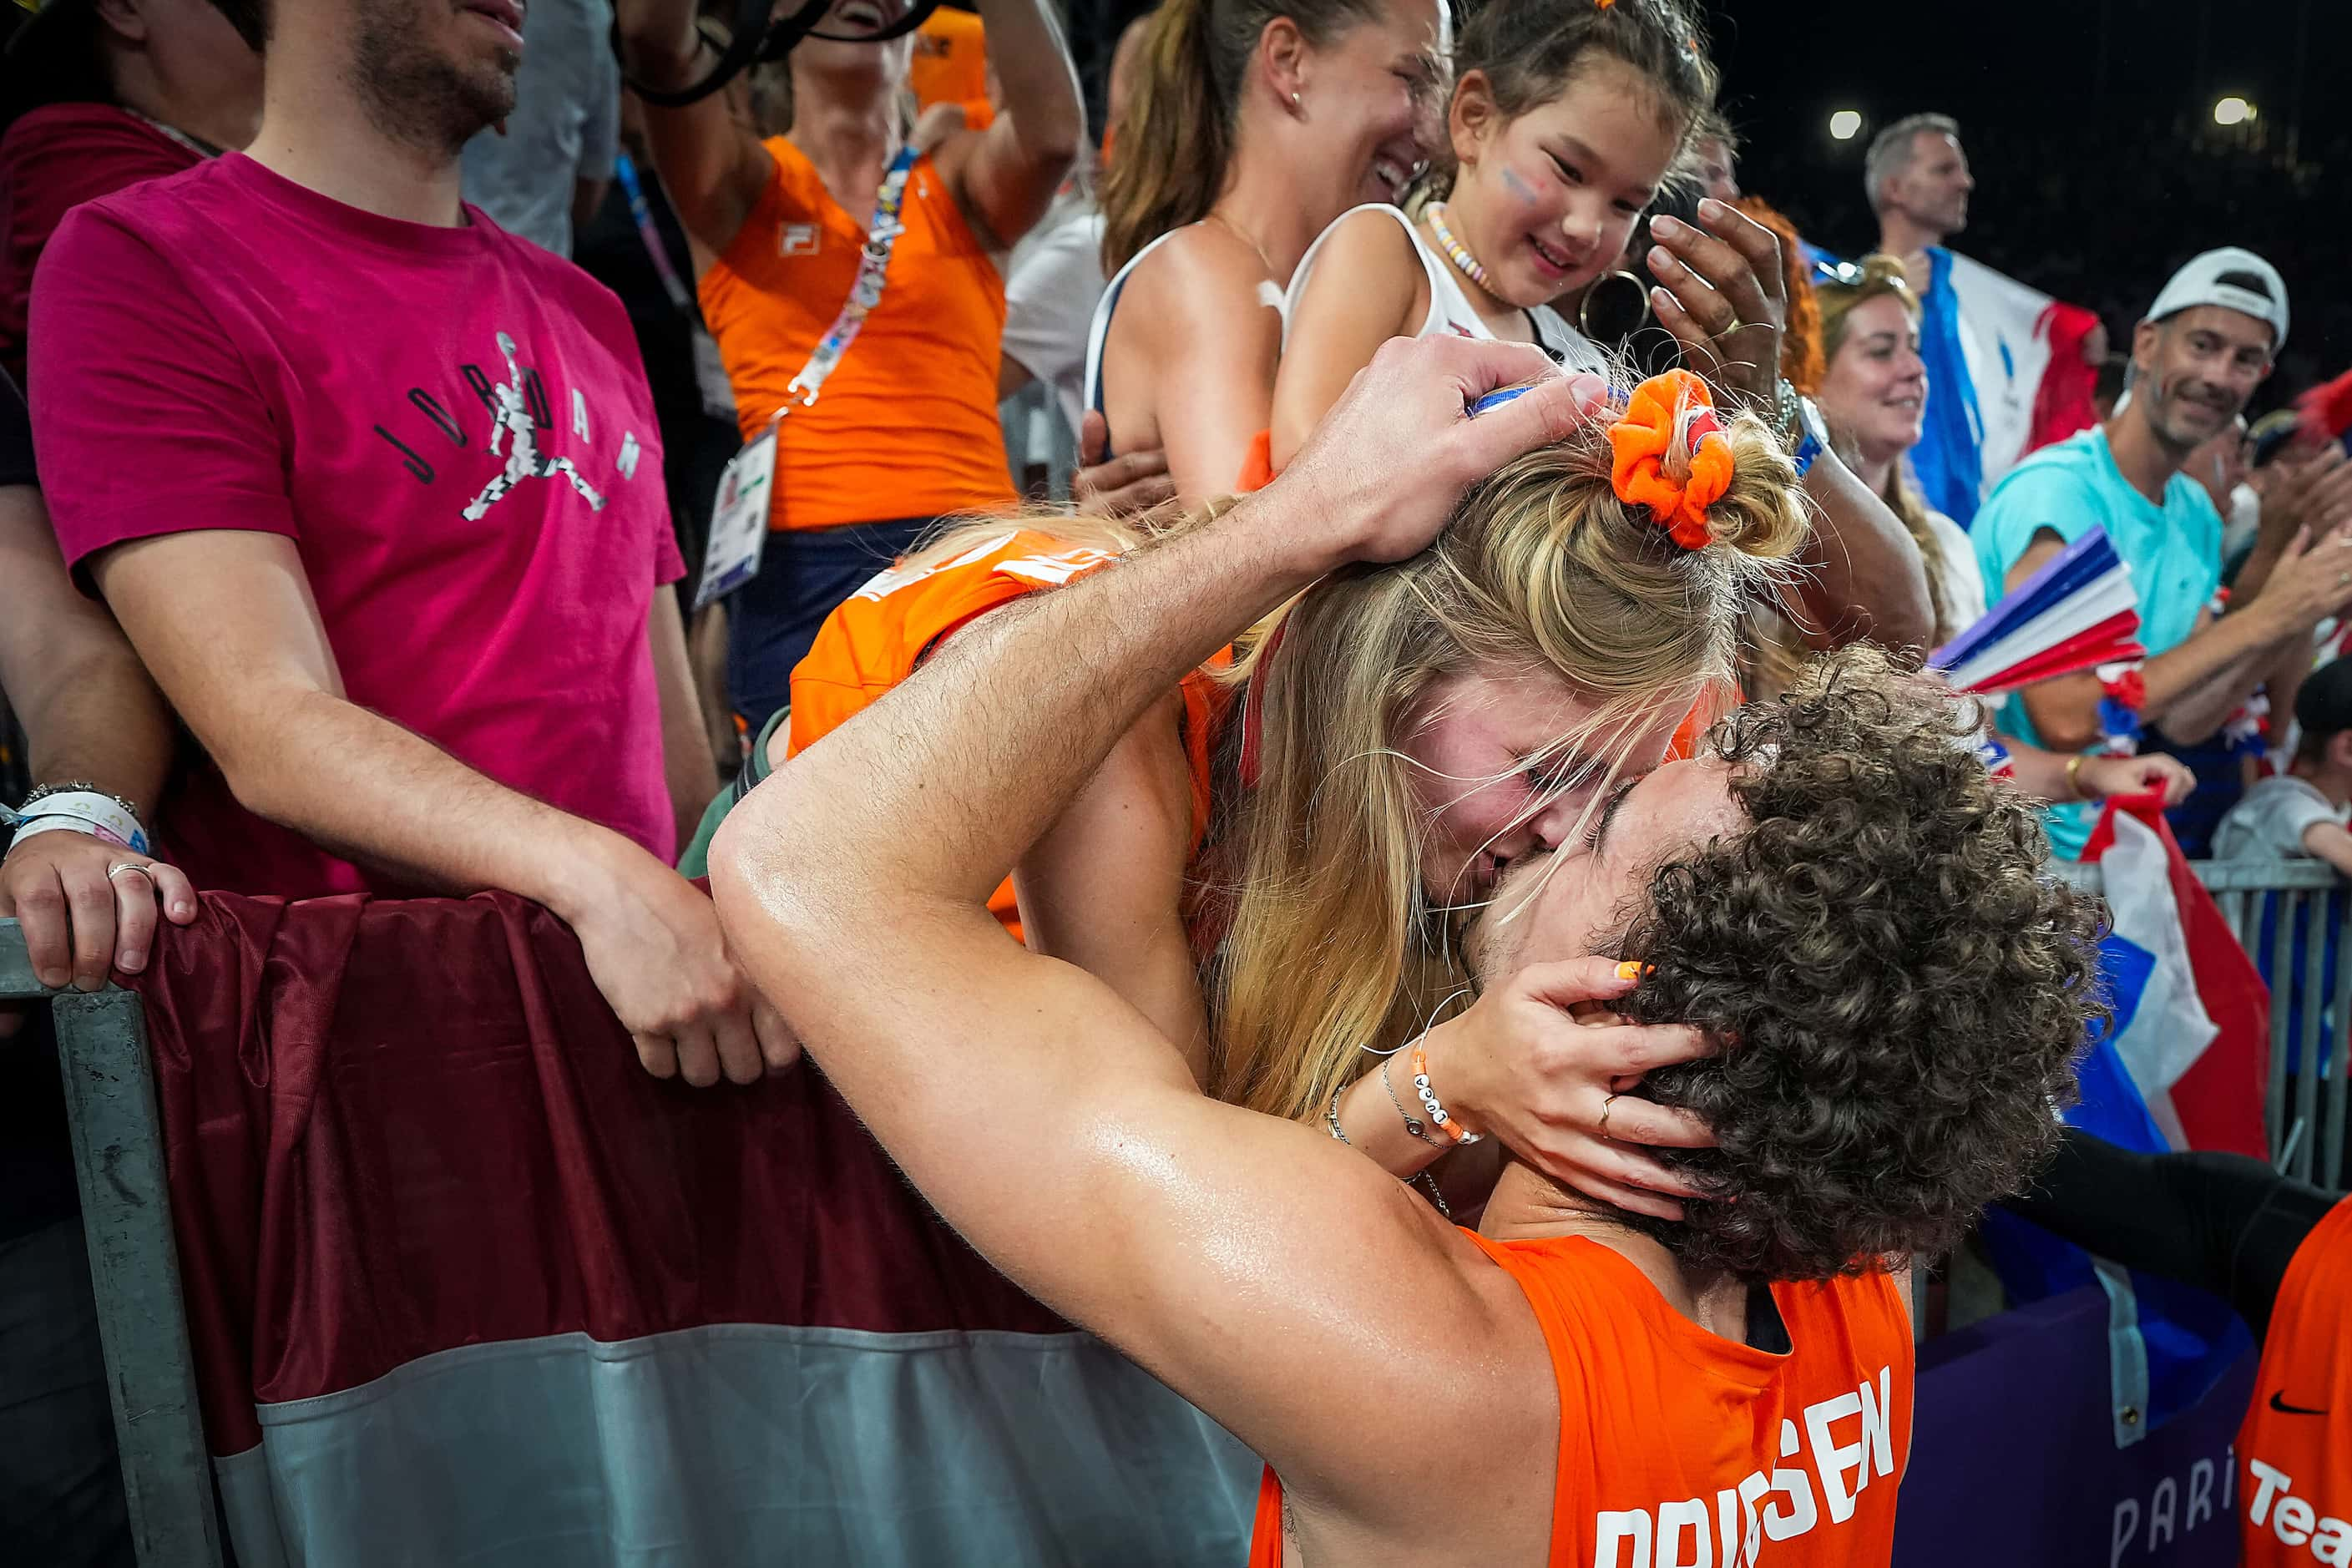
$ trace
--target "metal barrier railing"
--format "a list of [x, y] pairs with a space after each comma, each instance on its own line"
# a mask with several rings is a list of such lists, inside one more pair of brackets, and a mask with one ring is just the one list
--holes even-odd
[[16, 921], [0, 918], [0, 1000], [47, 1000], [53, 1015], [71, 1134], [85, 1238], [133, 1543], [140, 1563], [152, 1568], [219, 1568], [221, 1550], [170, 1210], [163, 1142], [142, 1002], [136, 994], [110, 985], [100, 993], [50, 992], [35, 978]]
[[[2340, 952], [2348, 885], [2329, 866], [2316, 860], [2190, 861], [2191, 870], [2212, 896], [2232, 931], [2269, 980], [2272, 988], [2270, 1059], [2263, 1119], [2273, 1164], [2285, 1174], [2326, 1185], [2342, 1184], [2352, 1084], [2344, 1061], [2347, 1024], [2352, 1024], [2352, 955]], [[2082, 891], [2104, 891], [2098, 864], [2058, 863], [2053, 868]]]
[[[52, 993], [35, 980], [16, 921], [0, 918], [0, 1000], [47, 1000], [54, 1014], [94, 1291], [133, 1537], [142, 1564], [184, 1568], [218, 1568], [221, 1550], [173, 1231], [163, 1141], [142, 1005], [136, 994], [113, 986], [96, 994]], [[2352, 953], [2329, 965], [2340, 918], [2331, 919], [2331, 900], [2346, 887], [2326, 865], [2307, 861], [2195, 863], [2196, 872], [2250, 953], [2262, 943], [2265, 911], [2272, 913], [2266, 970], [2274, 979], [2265, 1121], [2273, 1163], [2299, 1179], [2339, 1182], [2347, 1127], [2347, 1080], [2341, 1041], [2352, 1011]], [[2059, 874], [2089, 893], [2103, 889], [2097, 865], [2061, 864]], [[2297, 929], [2316, 936], [2295, 949]]]

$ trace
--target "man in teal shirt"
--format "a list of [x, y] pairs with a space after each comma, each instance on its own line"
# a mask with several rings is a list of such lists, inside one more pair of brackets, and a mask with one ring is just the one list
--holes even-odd
[[[2313, 631], [2352, 602], [2352, 534], [2336, 531], [2352, 519], [2352, 468], [2337, 452], [2276, 487], [2265, 503], [2260, 542], [2236, 583], [2229, 614], [2210, 612], [2221, 572], [2221, 520], [2205, 490], [2181, 471], [2193, 449], [2237, 419], [2283, 346], [2289, 321], [2285, 289], [2278, 272], [2252, 252], [2227, 247], [2196, 257], [2170, 279], [2134, 333], [2130, 390], [2105, 424], [2032, 455], [2002, 479], [1971, 528], [1983, 577], [1997, 601], [2092, 527], [2103, 527], [2132, 574], [2147, 652], [2143, 721], [2179, 744], [2208, 740], [2253, 692], [2267, 686], [2273, 713], [2291, 712], [2295, 689], [2311, 665]], [[2099, 679], [2086, 671], [2027, 688], [2010, 699], [2000, 718], [2003, 730], [2056, 752], [2084, 752], [2101, 742]], [[2057, 855], [2078, 857], [2095, 816], [2076, 802], [2050, 807], [2045, 822]]]

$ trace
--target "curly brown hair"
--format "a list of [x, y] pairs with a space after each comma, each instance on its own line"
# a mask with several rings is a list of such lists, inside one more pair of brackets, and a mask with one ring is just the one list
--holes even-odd
[[2074, 1098], [2074, 1061], [2102, 1005], [2095, 973], [2104, 909], [2043, 873], [2047, 845], [2031, 804], [1989, 774], [1972, 748], [1981, 718], [1975, 704], [1864, 647], [1819, 660], [1784, 699], [1743, 707], [1710, 733], [1709, 748], [1731, 766], [1730, 794], [1753, 826], [1658, 868], [1624, 950], [1651, 967], [1622, 1009], [1640, 1021], [1694, 1025], [1723, 1044], [1717, 1055], [1652, 1072], [1641, 1092], [1705, 1117], [1719, 1140], [1717, 1149], [1654, 1152], [1717, 1191], [1678, 1223], [1627, 1219], [1671, 1246], [1685, 1266], [1763, 1280], [1818, 1279], [1952, 1246], [1986, 1204], [2020, 1191], [2057, 1146], [2055, 1109]]

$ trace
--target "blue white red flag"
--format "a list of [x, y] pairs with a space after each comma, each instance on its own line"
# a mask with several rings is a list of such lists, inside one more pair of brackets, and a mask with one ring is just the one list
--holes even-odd
[[1959, 690], [1990, 696], [2084, 668], [2145, 658], [2145, 648], [2138, 641], [2137, 600], [2129, 572], [2102, 529], [2093, 527], [1973, 624], [1928, 657], [1927, 665]]
[[[2088, 402], [2048, 383], [2067, 368], [2053, 346], [2063, 333], [2069, 310], [2049, 296], [1968, 258], [1940, 247], [1929, 247], [1930, 278], [1923, 305], [1920, 352], [1930, 381], [1923, 437], [1910, 456], [1915, 475], [1928, 503], [1967, 526], [1993, 485], [2029, 451], [2089, 423]], [[2080, 339], [2070, 337], [2066, 352], [2079, 366]], [[2059, 410], [2082, 405], [2071, 417], [2058, 417]]]
[[[2269, 996], [2258, 973], [2179, 849], [2153, 797], [2109, 802], [2082, 857], [2101, 865], [2114, 928], [2102, 945], [2101, 968], [2112, 1017], [2095, 1035], [2079, 1071], [2080, 1100], [2066, 1121], [2119, 1146], [2147, 1152], [2196, 1149], [2266, 1154], [2261, 1104], [2268, 1057]], [[2250, 1338], [2226, 1302], [2184, 1285], [2092, 1262], [2088, 1255], [2014, 1215], [1989, 1214], [1984, 1237], [2012, 1300], [2034, 1300], [2097, 1280], [2110, 1297], [2110, 1349], [2118, 1445], [2129, 1444], [2198, 1401], [2245, 1351]]]

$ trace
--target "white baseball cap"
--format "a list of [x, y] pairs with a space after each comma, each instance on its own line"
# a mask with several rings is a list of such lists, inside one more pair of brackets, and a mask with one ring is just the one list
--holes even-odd
[[[2287, 294], [2282, 277], [2273, 266], [2253, 252], [2239, 247], [2222, 247], [2200, 254], [2185, 264], [2168, 279], [2145, 318], [2154, 323], [2200, 305], [2230, 309], [2271, 325], [2273, 332], [2273, 354], [2283, 349], [2287, 335], [2289, 318]], [[2259, 288], [2252, 287], [2232, 274], [2243, 274], [2259, 283]]]

